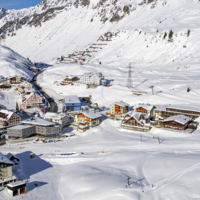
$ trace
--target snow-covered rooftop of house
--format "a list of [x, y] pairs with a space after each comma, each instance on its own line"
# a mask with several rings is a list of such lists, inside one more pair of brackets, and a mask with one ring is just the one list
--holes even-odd
[[[13, 112], [5, 109], [0, 109], [0, 121], [5, 120], [6, 118], [8, 121], [13, 114]], [[5, 115], [5, 119], [4, 117]], [[2, 114], [2, 115], [1, 116], [1, 114]], [[4, 116], [3, 117], [3, 115], [4, 115]]]
[[32, 84], [27, 81], [24, 81], [22, 82], [17, 86], [21, 87], [25, 87], [30, 84]]
[[168, 108], [164, 106], [160, 106], [156, 108], [155, 107], [155, 111], [166, 111], [166, 108]]
[[10, 161], [7, 156], [3, 155], [0, 151], [0, 163], [2, 163], [13, 164], [13, 161]]
[[123, 107], [128, 106], [129, 106], [129, 104], [122, 101], [118, 101], [120, 102], [115, 102], [112, 104], [110, 105], [118, 105]]
[[61, 119], [65, 117], [67, 115], [63, 113], [59, 113], [47, 112], [44, 117], [44, 119]]
[[167, 108], [177, 109], [190, 111], [199, 112], [200, 112], [200, 107], [194, 107], [190, 105], [171, 105], [168, 107]]
[[9, 187], [12, 188], [22, 185], [27, 184], [25, 182], [21, 181], [16, 181], [18, 182], [14, 182], [6, 185]]
[[65, 96], [65, 102], [68, 103], [80, 103], [80, 100], [77, 95], [67, 95], [69, 96]]
[[14, 130], [12, 129], [16, 130], [14, 129], [20, 130], [28, 128], [31, 128], [33, 126], [23, 125], [16, 125], [18, 126], [14, 126], [10, 128], [7, 129], [10, 130]]
[[177, 116], [173, 116], [168, 118], [164, 120], [164, 122], [173, 121], [175, 121], [183, 125], [184, 125], [190, 121], [191, 121], [191, 118], [188, 117], [184, 115], [175, 115]]
[[145, 118], [147, 118], [149, 117], [149, 114], [146, 113], [146, 114], [138, 112], [132, 111], [130, 111], [127, 113], [127, 117], [129, 114], [130, 117], [134, 117], [137, 121], [139, 121], [142, 114]]
[[30, 92], [34, 92], [36, 90], [33, 88], [29, 88], [31, 89], [25, 89], [25, 93]]
[[36, 107], [32, 108], [31, 108], [24, 110], [24, 112], [32, 114], [36, 113], [41, 112], [40, 108]]
[[30, 124], [34, 125], [49, 126], [56, 125], [56, 124], [47, 120], [40, 118], [33, 118], [35, 119], [30, 119], [22, 121], [23, 124]]
[[153, 106], [149, 104], [137, 104], [133, 107], [136, 109], [141, 107], [148, 111], [151, 111], [154, 106]]
[[99, 113], [95, 113], [91, 111], [85, 111], [87, 112], [82, 112], [85, 116], [91, 119], [101, 118], [101, 114]]

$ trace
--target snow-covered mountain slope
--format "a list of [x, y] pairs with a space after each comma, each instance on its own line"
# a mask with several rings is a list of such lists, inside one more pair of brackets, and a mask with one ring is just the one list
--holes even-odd
[[15, 75], [20, 76], [30, 78], [34, 75], [33, 74], [29, 69], [32, 65], [33, 66], [32, 62], [24, 58], [12, 50], [8, 48], [1, 45], [0, 46], [0, 75], [3, 75], [4, 77], [17, 76]]
[[[129, 1], [123, 0], [114, 1], [92, 0], [88, 4], [87, 0], [68, 2], [70, 1], [60, 0], [55, 1], [45, 0], [35, 7], [19, 10], [6, 11], [5, 16], [0, 21], [1, 35], [5, 40], [6, 45], [18, 52], [22, 55], [29, 58], [33, 61], [49, 62], [54, 63], [58, 57], [62, 55], [67, 56], [77, 51], [88, 49], [89, 53], [86, 57], [86, 61], [95, 62], [101, 62], [105, 64], [109, 64], [117, 62], [123, 63], [134, 62], [141, 63], [169, 65], [169, 63], [179, 65], [196, 64], [199, 60], [199, 44], [198, 39], [200, 31], [198, 27], [199, 22], [200, 4], [199, 0], [157, 0], [151, 1], [133, 0]], [[102, 36], [109, 32], [112, 32], [112, 37], [107, 41], [102, 41], [107, 44], [97, 49], [91, 47], [91, 45], [103, 42], [97, 40]], [[173, 32], [172, 37], [169, 41], [169, 33], [171, 29]], [[168, 34], [164, 40], [165, 31]]]

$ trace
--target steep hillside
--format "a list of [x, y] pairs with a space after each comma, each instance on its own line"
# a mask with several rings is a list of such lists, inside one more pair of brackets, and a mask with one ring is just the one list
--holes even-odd
[[33, 66], [32, 62], [29, 61], [10, 49], [1, 45], [0, 46], [0, 74], [4, 76], [5, 77], [16, 76], [21, 76], [25, 77], [30, 78], [34, 75], [33, 74], [29, 69], [32, 65]]
[[79, 1], [55, 0], [57, 1], [44, 0], [38, 6], [26, 9], [6, 11], [5, 15], [0, 21], [0, 27], [1, 43], [5, 42], [6, 45], [33, 61], [39, 61], [51, 63], [55, 63], [62, 55], [68, 58], [72, 56], [72, 60], [77, 59], [77, 54], [81, 50], [86, 54], [84, 58], [85, 62], [103, 63], [110, 65], [118, 63], [126, 64], [130, 62], [141, 63], [149, 66], [153, 64], [158, 65], [174, 64], [178, 67], [190, 64], [196, 64], [199, 60], [199, 44], [198, 39], [200, 31], [198, 27], [200, 16], [200, 2], [197, 0], [134, 0], [129, 1], [123, 0], [108, 1], [104, 0], [94, 0], [90, 1], [84, 0]]

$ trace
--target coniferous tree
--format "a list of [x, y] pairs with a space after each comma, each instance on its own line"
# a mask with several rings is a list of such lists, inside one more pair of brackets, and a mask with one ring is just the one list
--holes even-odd
[[164, 40], [167, 36], [167, 33], [165, 31], [163, 39], [164, 37]]
[[169, 34], [169, 38], [170, 40], [173, 36], [173, 32], [174, 31], [170, 30]]
[[189, 38], [190, 33], [190, 29], [188, 29], [187, 35]]
[[187, 92], [189, 93], [191, 89], [188, 87]]
[[16, 102], [16, 112], [20, 111], [19, 110], [18, 102]]

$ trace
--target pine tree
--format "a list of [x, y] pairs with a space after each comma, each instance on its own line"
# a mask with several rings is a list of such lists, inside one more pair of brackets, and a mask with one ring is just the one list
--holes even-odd
[[163, 39], [165, 39], [167, 37], [167, 33], [165, 31]]
[[188, 29], [187, 36], [188, 38], [190, 34], [190, 29]]
[[19, 109], [18, 102], [16, 102], [16, 112], [19, 112]]
[[189, 93], [191, 89], [188, 87], [187, 92]]
[[173, 32], [174, 31], [170, 30], [169, 34], [169, 38], [170, 40], [173, 36]]

